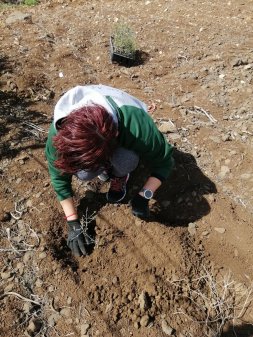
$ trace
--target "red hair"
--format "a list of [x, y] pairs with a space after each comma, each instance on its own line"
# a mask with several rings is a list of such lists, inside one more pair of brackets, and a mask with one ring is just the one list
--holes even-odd
[[75, 173], [81, 169], [94, 171], [101, 167], [105, 167], [108, 163], [116, 144], [117, 128], [117, 124], [113, 121], [113, 117], [107, 112], [105, 108], [99, 105], [93, 105], [80, 108], [72, 112], [64, 119], [60, 125], [58, 133], [53, 139], [54, 145], [57, 151], [57, 155], [58, 159], [55, 162], [55, 166], [64, 172], [69, 173]]

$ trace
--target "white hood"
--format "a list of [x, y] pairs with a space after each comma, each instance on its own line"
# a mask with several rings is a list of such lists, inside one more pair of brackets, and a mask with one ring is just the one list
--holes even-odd
[[68, 91], [60, 98], [55, 107], [54, 112], [54, 125], [56, 128], [56, 122], [61, 119], [69, 115], [73, 111], [79, 108], [96, 104], [103, 106], [112, 116], [115, 122], [117, 123], [117, 117], [116, 112], [110, 104], [106, 98], [106, 96], [110, 96], [115, 102], [119, 108], [124, 105], [133, 106], [147, 111], [147, 108], [145, 104], [139, 100], [123, 91], [108, 86], [100, 85], [89, 85], [85, 86], [77, 86], [73, 88]]

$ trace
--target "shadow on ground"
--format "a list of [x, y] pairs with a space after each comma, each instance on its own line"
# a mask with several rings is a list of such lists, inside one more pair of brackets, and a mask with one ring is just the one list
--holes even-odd
[[42, 148], [44, 145], [47, 132], [41, 128], [41, 124], [48, 123], [48, 117], [40, 112], [31, 110], [30, 107], [31, 103], [27, 100], [19, 96], [13, 92], [5, 92], [0, 90], [0, 135], [1, 139], [0, 148], [0, 154], [1, 158], [14, 158], [19, 153], [24, 150]]
[[[191, 222], [197, 221], [210, 212], [211, 208], [205, 196], [209, 194], [218, 193], [215, 185], [202, 171], [198, 166], [195, 158], [191, 154], [175, 149], [174, 150], [173, 156], [175, 160], [175, 166], [171, 175], [161, 186], [155, 194], [154, 198], [155, 202], [151, 208], [151, 213], [149, 221], [155, 222], [159, 222], [167, 226], [186, 226]], [[139, 187], [136, 191], [141, 188], [148, 174], [144, 168], [145, 164], [139, 167], [134, 173], [131, 178], [130, 183]], [[132, 195], [129, 196], [131, 199]]]
[[221, 337], [252, 337], [253, 335], [253, 325], [251, 324], [245, 323], [239, 326], [235, 326], [231, 325], [222, 333]]
[[[217, 192], [216, 186], [202, 171], [198, 166], [195, 158], [190, 154], [174, 149], [175, 167], [171, 175], [162, 185], [154, 196], [155, 203], [151, 207], [150, 222], [159, 222], [167, 226], [186, 226], [191, 222], [197, 221], [210, 212], [211, 208], [205, 196], [209, 194], [213, 194]], [[143, 185], [149, 174], [144, 163], [140, 163], [139, 167], [132, 173], [128, 185], [129, 192], [123, 203], [129, 203], [134, 194], [138, 192]], [[89, 198], [83, 198], [79, 206], [80, 210], [88, 208], [90, 212], [96, 212], [106, 204], [106, 198], [104, 194], [99, 193]]]
[[170, 177], [162, 185], [155, 196], [156, 202], [153, 208], [152, 217], [151, 217], [154, 221], [158, 221], [166, 225], [185, 225], [198, 220], [209, 213], [211, 209], [209, 203], [205, 197], [207, 195], [217, 193], [217, 190], [215, 185], [202, 171], [198, 166], [195, 158], [190, 154], [175, 149], [173, 154], [175, 161], [175, 167]]

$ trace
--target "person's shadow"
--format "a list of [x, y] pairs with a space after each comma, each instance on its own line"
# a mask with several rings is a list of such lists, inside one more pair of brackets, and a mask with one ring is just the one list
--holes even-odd
[[161, 186], [155, 195], [155, 199], [156, 201], [151, 210], [151, 216], [150, 221], [157, 221], [169, 226], [183, 226], [187, 225], [191, 222], [197, 221], [210, 212], [210, 205], [204, 195], [218, 193], [215, 185], [201, 170], [198, 166], [195, 158], [190, 154], [174, 149], [173, 156], [175, 160], [175, 166], [171, 175]]
[[221, 335], [221, 337], [252, 337], [253, 335], [253, 325], [250, 323], [244, 323], [239, 326], [235, 326], [231, 324], [230, 324]]
[[[173, 156], [175, 160], [175, 166], [171, 175], [161, 186], [155, 194], [151, 207], [150, 218], [146, 221], [159, 222], [167, 226], [186, 226], [191, 222], [197, 221], [210, 212], [210, 205], [204, 196], [208, 194], [212, 194], [217, 192], [216, 186], [201, 170], [198, 166], [194, 157], [190, 154], [174, 149]], [[107, 203], [105, 193], [96, 193], [96, 191], [88, 191], [88, 195], [81, 199], [78, 209], [85, 219], [85, 213], [88, 208], [89, 214], [96, 213]], [[148, 176], [148, 170], [142, 162], [135, 171], [131, 175], [128, 185], [129, 192], [127, 194], [124, 203], [129, 203], [134, 194], [142, 187]], [[87, 232], [94, 242], [96, 234], [95, 230], [96, 224], [95, 219], [87, 221], [88, 227]], [[94, 248], [94, 245], [90, 245], [89, 250], [90, 254]]]

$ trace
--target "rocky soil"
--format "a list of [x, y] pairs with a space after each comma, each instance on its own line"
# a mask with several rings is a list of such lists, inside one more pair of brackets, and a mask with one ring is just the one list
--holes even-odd
[[[44, 1], [33, 7], [23, 6], [14, 1], [0, 1], [0, 135], [0, 175], [1, 179], [0, 200], [0, 268], [0, 336], [10, 337], [19, 336], [128, 337], [163, 337], [167, 336], [184, 337], [248, 337], [253, 336], [253, 308], [251, 303], [253, 271], [252, 239], [253, 235], [253, 172], [252, 168], [253, 150], [253, 75], [252, 4], [251, 0], [217, 1], [177, 0], [105, 1], [58, 0]], [[132, 216], [128, 201], [141, 184], [147, 173], [141, 165], [131, 177], [127, 199], [124, 204], [114, 206], [106, 203], [104, 194], [109, 186], [94, 181], [86, 185], [74, 180], [78, 209], [94, 240], [89, 257], [74, 258], [66, 245], [66, 224], [50, 184], [44, 152], [45, 143], [54, 105], [64, 92], [76, 84], [102, 83], [122, 89], [156, 107], [152, 115], [158, 126], [175, 148], [176, 167], [168, 181], [160, 188], [151, 204], [151, 219], [147, 223]], [[135, 30], [138, 47], [138, 59], [132, 67], [110, 63], [109, 40], [115, 22], [125, 21]]]

